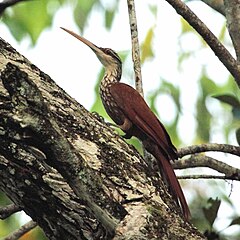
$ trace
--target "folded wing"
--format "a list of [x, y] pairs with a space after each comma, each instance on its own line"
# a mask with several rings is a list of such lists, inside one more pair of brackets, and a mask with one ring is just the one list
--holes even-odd
[[116, 83], [111, 86], [111, 92], [112, 96], [117, 103], [119, 108], [121, 108], [122, 112], [126, 115], [131, 122], [141, 130], [154, 142], [158, 145], [163, 152], [163, 154], [168, 156], [168, 159], [177, 159], [176, 149], [173, 145], [169, 136], [166, 130], [162, 124], [148, 106], [142, 97], [135, 89], [128, 85], [123, 83]]

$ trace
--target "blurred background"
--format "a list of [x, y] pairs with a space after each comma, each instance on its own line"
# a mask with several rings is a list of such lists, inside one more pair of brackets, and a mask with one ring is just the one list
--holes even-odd
[[[178, 148], [191, 145], [212, 142], [239, 145], [240, 139], [240, 95], [238, 87], [223, 65], [202, 39], [176, 12], [167, 2], [155, 0], [138, 1], [136, 3], [139, 39], [141, 47], [141, 56], [144, 94], [147, 102], [165, 125], [174, 143]], [[83, 44], [60, 29], [61, 26], [70, 29], [80, 34], [98, 46], [112, 48], [120, 55], [123, 61], [123, 74], [122, 81], [134, 87], [134, 75], [131, 54], [131, 41], [127, 5], [127, 1], [107, 0], [31, 0], [21, 2], [9, 8], [0, 16], [0, 36], [39, 68], [51, 77], [56, 83], [81, 104], [90, 111], [96, 111], [108, 121], [110, 121], [104, 110], [98, 94], [98, 85], [104, 72], [100, 63], [94, 54]], [[239, 182], [216, 180], [180, 180], [193, 216], [192, 223], [210, 239], [240, 239], [240, 227]], [[235, 56], [231, 41], [226, 28], [226, 21], [224, 16], [200, 1], [188, 1], [187, 4], [199, 17], [228, 49]], [[0, 239], [30, 220], [24, 213], [18, 213], [4, 221], [0, 220]], [[239, 168], [240, 164], [239, 158], [229, 155], [218, 153], [207, 153], [207, 155]], [[177, 171], [177, 175], [186, 174], [220, 174], [212, 170], [204, 168]], [[40, 229], [36, 228], [20, 239], [45, 239]], [[0, 193], [0, 207], [11, 202], [4, 193]], [[139, 147], [137, 140], [133, 139], [131, 143]]]

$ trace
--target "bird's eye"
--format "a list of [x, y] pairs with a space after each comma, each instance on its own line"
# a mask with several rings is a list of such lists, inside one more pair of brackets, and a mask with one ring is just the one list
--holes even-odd
[[121, 63], [121, 61], [119, 57], [116, 52], [115, 53], [112, 49], [106, 48], [101, 50], [105, 51], [103, 52], [106, 54], [109, 56], [110, 56], [114, 59]]
[[106, 49], [106, 53], [108, 54], [112, 52], [111, 51], [110, 49]]

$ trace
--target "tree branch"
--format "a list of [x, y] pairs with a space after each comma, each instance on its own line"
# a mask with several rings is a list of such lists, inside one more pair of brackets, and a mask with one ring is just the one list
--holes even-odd
[[240, 156], [240, 147], [238, 146], [237, 146], [226, 144], [209, 143], [207, 144], [203, 144], [190, 146], [178, 149], [178, 156], [181, 157], [191, 154], [199, 153], [203, 152], [212, 151], [216, 151], [220, 152], [229, 153], [238, 156]]
[[233, 176], [225, 176], [209, 175], [185, 175], [183, 176], [178, 176], [178, 179], [192, 179], [190, 180], [194, 179], [192, 180], [205, 179], [210, 179], [223, 180], [238, 180], [239, 182], [240, 178], [238, 176], [238, 179], [235, 178], [237, 177]]
[[136, 16], [135, 5], [134, 0], [127, 0], [128, 5], [129, 21], [131, 34], [132, 44], [132, 56], [134, 68], [135, 76], [135, 81], [136, 89], [142, 96], [144, 95], [142, 83], [141, 67], [140, 54], [139, 44], [138, 37], [137, 20]]
[[10, 204], [10, 205], [0, 208], [0, 219], [2, 219], [3, 220], [7, 218], [13, 214], [17, 212], [22, 210], [21, 207], [18, 206], [14, 204]]
[[22, 226], [17, 230], [13, 232], [3, 239], [6, 240], [17, 240], [21, 237], [26, 233], [28, 232], [37, 226], [37, 223], [31, 220], [32, 221], [30, 221]]
[[222, 62], [232, 75], [234, 78], [239, 88], [240, 86], [240, 66], [238, 63], [232, 56], [229, 52], [219, 41], [216, 37], [207, 27], [191, 10], [185, 3], [180, 0], [166, 0], [190, 25], [198, 32], [210, 47], [218, 58]]
[[237, 57], [239, 63], [240, 61], [240, 30], [239, 32], [240, 26], [240, 4], [239, 0], [224, 0], [225, 12], [226, 13], [227, 25], [231, 39], [232, 39], [233, 44]]
[[204, 155], [196, 154], [186, 159], [182, 159], [181, 161], [176, 161], [173, 163], [173, 167], [176, 169], [182, 169], [200, 167], [208, 167], [221, 173], [225, 175], [225, 177], [227, 177], [235, 180], [239, 180], [240, 178], [240, 169], [235, 168], [223, 162], [219, 161], [215, 159]]

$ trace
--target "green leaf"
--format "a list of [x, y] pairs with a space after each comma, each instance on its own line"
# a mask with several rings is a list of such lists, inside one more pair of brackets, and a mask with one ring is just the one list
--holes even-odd
[[151, 109], [155, 114], [156, 115], [158, 116], [158, 112], [156, 108], [156, 104], [155, 103], [157, 98], [160, 93], [159, 89], [155, 89], [157, 90], [153, 92], [147, 96], [148, 101], [149, 105], [149, 106]]
[[[135, 147], [142, 156], [143, 154], [143, 150], [141, 142], [136, 138], [131, 137], [133, 138], [130, 139], [126, 139], [127, 142]], [[121, 135], [123, 135], [122, 133]]]
[[182, 51], [179, 53], [178, 62], [178, 70], [181, 70], [181, 67], [185, 60], [188, 60], [193, 54], [193, 52], [189, 51]]
[[171, 138], [174, 143], [175, 146], [178, 146], [182, 144], [182, 141], [179, 136], [177, 129], [179, 117], [179, 112], [178, 112], [175, 119], [173, 123], [167, 126], [166, 127], [167, 131], [169, 134]]
[[211, 227], [212, 227], [215, 220], [217, 216], [218, 212], [221, 202], [217, 197], [214, 201], [214, 199], [210, 198], [208, 201], [208, 204], [211, 205], [207, 208], [203, 208], [203, 212], [205, 217], [209, 223]]
[[149, 29], [146, 36], [144, 41], [141, 46], [141, 62], [143, 63], [148, 59], [152, 58], [154, 55], [152, 49], [152, 42], [154, 34], [154, 27], [153, 27]]
[[105, 10], [105, 27], [108, 29], [110, 29], [112, 25], [114, 17], [116, 12], [115, 9], [113, 10]]
[[21, 41], [26, 35], [30, 36], [32, 44], [35, 44], [40, 34], [45, 28], [50, 26], [52, 22], [53, 14], [49, 14], [48, 7], [49, 1], [45, 0], [39, 1], [27, 1], [22, 3], [15, 6], [9, 14], [4, 15], [3, 20], [8, 26], [11, 33], [17, 41]]
[[210, 137], [210, 133], [211, 121], [212, 116], [208, 110], [206, 104], [206, 100], [208, 96], [212, 94], [212, 92], [216, 92], [218, 88], [216, 84], [209, 78], [207, 76], [203, 70], [203, 72], [200, 80], [201, 92], [201, 93], [197, 100], [197, 113], [196, 117], [197, 121], [197, 137], [199, 138], [200, 142], [208, 142]]
[[222, 42], [223, 42], [225, 37], [227, 28], [225, 27], [227, 26], [223, 25], [220, 32], [218, 39]]
[[100, 1], [96, 0], [90, 0], [84, 1], [80, 0], [82, 1], [77, 1], [77, 5], [74, 10], [74, 18], [76, 23], [80, 29], [82, 32], [83, 30], [85, 25], [88, 17], [94, 5]]
[[180, 19], [181, 25], [182, 34], [190, 32], [194, 32], [194, 30], [188, 22], [182, 18]]
[[210, 130], [211, 116], [206, 106], [206, 97], [201, 96], [197, 101], [197, 114], [196, 118], [197, 122], [197, 137], [200, 138], [200, 142], [208, 142], [210, 137]]
[[177, 107], [177, 109], [180, 113], [181, 109], [180, 100], [180, 91], [179, 87], [171, 83], [164, 80], [163, 79], [162, 86], [162, 90], [166, 92], [167, 94], [168, 92], [173, 99]]
[[207, 96], [218, 90], [218, 86], [216, 85], [214, 81], [213, 81], [206, 75], [205, 70], [204, 68], [200, 81], [200, 82], [202, 89], [203, 96]]
[[154, 17], [157, 18], [158, 8], [158, 6], [156, 5], [149, 5], [149, 8]]

